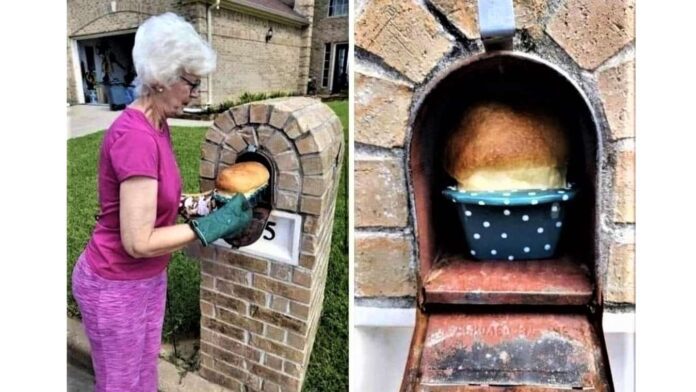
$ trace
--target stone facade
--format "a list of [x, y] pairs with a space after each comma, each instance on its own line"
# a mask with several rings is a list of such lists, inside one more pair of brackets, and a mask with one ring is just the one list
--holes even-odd
[[200, 181], [202, 191], [211, 190], [217, 169], [233, 163], [252, 143], [272, 160], [277, 172], [272, 174], [274, 209], [302, 215], [301, 251], [298, 265], [294, 266], [242, 253], [227, 246], [213, 245], [206, 247], [196, 244], [187, 249], [187, 255], [201, 260], [201, 376], [232, 390], [297, 391], [301, 389], [320, 319], [329, 260], [335, 205], [343, 156], [342, 125], [330, 108], [317, 100], [306, 98], [291, 98], [264, 101], [236, 107], [220, 115], [209, 130], [201, 147]]
[[[273, 92], [306, 93], [309, 76], [321, 72], [324, 42], [348, 42], [347, 17], [331, 18], [326, 17], [328, 0], [283, 1], [288, 11], [305, 18], [306, 22], [287, 21], [263, 14], [246, 11], [222, 1], [220, 9], [212, 8], [212, 45], [218, 54], [218, 68], [211, 76], [212, 90], [208, 86], [208, 78], [202, 78], [200, 99], [197, 104], [207, 104], [210, 93], [211, 103], [215, 104], [238, 98], [243, 93], [269, 93]], [[76, 78], [80, 77], [73, 64], [73, 46], [81, 39], [97, 36], [104, 36], [133, 32], [148, 17], [170, 11], [185, 17], [204, 38], [208, 39], [207, 10], [211, 1], [150, 0], [146, 1], [117, 0], [113, 10], [110, 2], [97, 2], [86, 0], [69, 0], [67, 24], [67, 100], [71, 103], [79, 102]], [[273, 31], [273, 38], [268, 42], [264, 39], [270, 27]]]
[[312, 47], [310, 71], [310, 76], [316, 81], [317, 93], [324, 94], [330, 93], [329, 86], [322, 86], [322, 74], [324, 67], [325, 45], [328, 43], [334, 44], [348, 42], [348, 15], [342, 16], [329, 16], [329, 6], [330, 0], [316, 0], [314, 12], [314, 26], [312, 40]]
[[[379, 306], [404, 306], [403, 296], [416, 297], [412, 280], [417, 274], [417, 244], [415, 240], [415, 208], [410, 196], [408, 149], [418, 108], [428, 93], [429, 83], [445, 72], [452, 63], [483, 53], [483, 46], [478, 31], [477, 1], [364, 0], [360, 3], [355, 22], [356, 59], [354, 69], [357, 86], [355, 107], [356, 119], [355, 209], [356, 267], [355, 294], [359, 304], [375, 303]], [[608, 163], [598, 171], [603, 190], [599, 202], [599, 275], [602, 299], [608, 306], [629, 307], [635, 303], [634, 288], [634, 112], [634, 4], [633, 0], [569, 0], [564, 2], [533, 0], [514, 0], [517, 27], [513, 42], [515, 51], [528, 53], [554, 64], [584, 91], [597, 118], [604, 155], [599, 161]], [[390, 267], [379, 265], [378, 260], [389, 260]]]

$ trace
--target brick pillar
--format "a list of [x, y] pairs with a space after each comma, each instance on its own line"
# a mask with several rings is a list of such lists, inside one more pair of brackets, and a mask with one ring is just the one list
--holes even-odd
[[293, 9], [297, 12], [307, 18], [310, 24], [304, 27], [302, 32], [299, 62], [299, 70], [297, 91], [301, 94], [307, 94], [307, 85], [309, 76], [312, 44], [312, 33], [314, 25], [314, 20], [315, 0], [295, 0]]
[[205, 248], [197, 244], [188, 248], [188, 254], [201, 260], [201, 361], [200, 374], [205, 378], [233, 390], [300, 391], [303, 382], [320, 317], [329, 258], [336, 196], [339, 183], [343, 150], [341, 122], [327, 106], [315, 99], [297, 97], [271, 100], [238, 106], [220, 115], [208, 132], [201, 149], [200, 181], [202, 192], [212, 188], [215, 174], [219, 167], [234, 163], [251, 142], [273, 159], [276, 172], [273, 176], [274, 209], [300, 214], [302, 218], [301, 251], [297, 266], [245, 254], [226, 246], [214, 244]]

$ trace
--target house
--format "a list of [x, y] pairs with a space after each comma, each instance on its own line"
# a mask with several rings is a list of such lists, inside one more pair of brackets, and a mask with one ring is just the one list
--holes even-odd
[[137, 27], [148, 17], [170, 11], [185, 17], [203, 37], [210, 42], [218, 55], [217, 71], [202, 80], [200, 99], [194, 104], [205, 105], [216, 104], [239, 97], [243, 93], [259, 93], [282, 92], [307, 94], [328, 94], [347, 89], [348, 0], [116, 0], [95, 2], [91, 0], [68, 0], [67, 5], [67, 79], [67, 99], [69, 103], [108, 103], [115, 86], [127, 84], [135, 77], [131, 53]]
[[315, 83], [319, 94], [329, 94], [347, 90], [348, 86], [348, 0], [316, 0], [313, 23], [312, 46], [310, 76]]

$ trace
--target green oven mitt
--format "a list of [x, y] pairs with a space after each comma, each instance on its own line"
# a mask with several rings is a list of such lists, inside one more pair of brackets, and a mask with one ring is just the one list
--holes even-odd
[[211, 243], [220, 238], [233, 236], [241, 232], [250, 224], [252, 217], [252, 210], [248, 202], [244, 196], [236, 193], [233, 197], [222, 200], [218, 200], [218, 203], [224, 203], [214, 211], [208, 215], [194, 219], [189, 222], [190, 226], [205, 247]]

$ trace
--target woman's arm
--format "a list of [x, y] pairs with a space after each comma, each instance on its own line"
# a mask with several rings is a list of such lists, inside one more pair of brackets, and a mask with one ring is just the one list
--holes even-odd
[[178, 224], [165, 227], [155, 228], [157, 205], [157, 180], [148, 177], [136, 176], [127, 179], [120, 184], [120, 230], [122, 243], [127, 253], [135, 258], [153, 257], [171, 253], [182, 248], [198, 238], [188, 224]]

